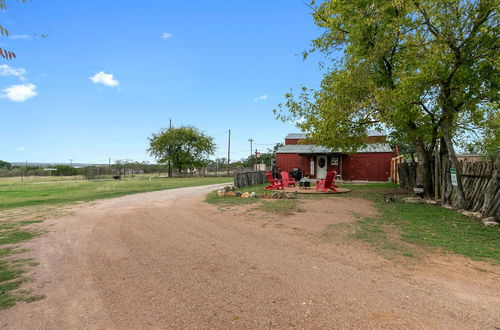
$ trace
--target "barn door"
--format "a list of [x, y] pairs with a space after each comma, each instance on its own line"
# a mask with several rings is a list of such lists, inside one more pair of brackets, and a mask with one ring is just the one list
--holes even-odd
[[364, 155], [351, 155], [349, 158], [351, 167], [350, 176], [350, 180], [368, 180], [369, 178], [369, 157]]

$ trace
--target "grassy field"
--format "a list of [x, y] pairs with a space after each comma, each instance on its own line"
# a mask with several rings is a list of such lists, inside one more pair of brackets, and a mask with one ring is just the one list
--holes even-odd
[[152, 191], [221, 183], [233, 181], [231, 178], [219, 177], [215, 178], [163, 178], [143, 179], [139, 178], [131, 180], [95, 181], [80, 180], [74, 181], [30, 182], [20, 182], [9, 180], [0, 179], [0, 210], [26, 206], [51, 205], [87, 201], [122, 196], [130, 194]]

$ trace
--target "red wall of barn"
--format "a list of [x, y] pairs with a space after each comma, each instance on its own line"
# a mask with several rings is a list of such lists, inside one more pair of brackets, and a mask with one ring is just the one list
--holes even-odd
[[300, 139], [285, 139], [285, 145], [294, 145], [298, 144], [298, 140]]
[[392, 156], [392, 153], [363, 153], [359, 154], [346, 155], [343, 160], [343, 180], [359, 180], [378, 181], [386, 181], [390, 173], [390, 164]]
[[302, 157], [297, 154], [276, 154], [276, 165], [281, 171], [285, 171], [289, 172], [294, 168], [298, 168], [302, 169], [303, 168]]

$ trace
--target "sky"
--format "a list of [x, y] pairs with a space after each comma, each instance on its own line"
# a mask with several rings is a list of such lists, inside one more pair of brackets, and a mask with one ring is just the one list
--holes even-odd
[[0, 37], [0, 47], [15, 51], [17, 58], [10, 61], [0, 59], [0, 159], [13, 162], [51, 162], [106, 163], [120, 159], [155, 162], [147, 151], [149, 136], [172, 121], [173, 126], [192, 125], [216, 139], [217, 151], [213, 157], [227, 157], [227, 131], [231, 129], [231, 159], [236, 160], [250, 155], [250, 138], [254, 139], [254, 150], [264, 151], [280, 141], [289, 133], [299, 131], [293, 125], [276, 120], [272, 111], [284, 98], [284, 94], [301, 86], [317, 87], [323, 75], [316, 55], [304, 61], [301, 54], [321, 32], [314, 24], [310, 10], [301, 0], [205, 1], [96, 1], [33, 0], [24, 4], [10, 1], [11, 7], [5, 12], [0, 12], [0, 22], [11, 31], [9, 37]]

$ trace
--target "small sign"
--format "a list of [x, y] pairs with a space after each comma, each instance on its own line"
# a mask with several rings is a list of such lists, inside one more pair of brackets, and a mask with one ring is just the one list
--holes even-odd
[[457, 181], [457, 173], [455, 168], [450, 168], [451, 182], [453, 187], [454, 186], [458, 186]]
[[338, 164], [338, 157], [331, 157], [331, 165], [337, 166]]

